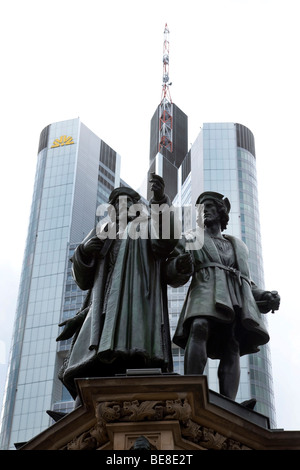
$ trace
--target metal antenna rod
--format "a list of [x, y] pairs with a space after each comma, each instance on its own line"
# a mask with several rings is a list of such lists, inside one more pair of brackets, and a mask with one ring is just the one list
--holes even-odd
[[163, 55], [163, 85], [160, 107], [159, 135], [159, 151], [161, 151], [163, 147], [167, 149], [171, 152], [173, 152], [173, 143], [172, 139], [173, 135], [173, 107], [169, 87], [171, 84], [169, 81], [169, 30], [167, 24], [165, 24], [164, 34]]

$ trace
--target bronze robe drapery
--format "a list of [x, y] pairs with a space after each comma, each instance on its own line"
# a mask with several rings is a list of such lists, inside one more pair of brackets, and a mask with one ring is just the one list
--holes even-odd
[[[178, 240], [174, 239], [151, 239], [150, 232], [148, 238], [133, 239], [129, 237], [121, 240], [105, 240], [100, 258], [89, 258], [83, 253], [82, 244], [78, 246], [73, 257], [73, 275], [76, 282], [82, 290], [88, 290], [88, 306], [85, 310], [86, 316], [80, 329], [74, 338], [69, 356], [60, 374], [60, 378], [73, 396], [77, 394], [74, 379], [81, 377], [111, 376], [118, 373], [124, 373], [131, 368], [158, 367], [167, 372], [173, 371], [167, 302], [167, 285], [163, 273], [163, 265], [168, 255], [174, 248]], [[115, 248], [114, 261], [112, 264], [110, 253]], [[83, 243], [96, 234], [94, 229]], [[118, 242], [118, 247], [113, 247]]]

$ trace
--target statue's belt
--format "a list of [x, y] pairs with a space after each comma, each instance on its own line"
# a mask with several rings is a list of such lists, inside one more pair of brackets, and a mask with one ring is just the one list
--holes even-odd
[[240, 286], [242, 283], [241, 279], [243, 279], [248, 282], [251, 287], [251, 281], [248, 277], [244, 275], [238, 270], [232, 267], [229, 267], [217, 262], [207, 262], [209, 263], [197, 264], [195, 266], [195, 270], [197, 273], [200, 269], [211, 268], [220, 268], [236, 276]]

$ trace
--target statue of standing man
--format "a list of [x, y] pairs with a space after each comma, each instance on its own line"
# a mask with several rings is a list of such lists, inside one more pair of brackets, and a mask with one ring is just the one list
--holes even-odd
[[[150, 202], [151, 215], [140, 200], [140, 195], [135, 191], [126, 187], [115, 188], [110, 195], [108, 210], [112, 220], [109, 224], [100, 230], [93, 229], [90, 233], [76, 249], [73, 258], [73, 276], [78, 286], [83, 290], [87, 290], [87, 298], [84, 306], [76, 316], [59, 324], [65, 328], [56, 340], [61, 341], [74, 336], [69, 356], [66, 363], [60, 373], [60, 378], [75, 399], [77, 392], [74, 379], [84, 377], [112, 376], [116, 374], [126, 373], [126, 369], [159, 368], [164, 372], [171, 372], [173, 368], [167, 304], [167, 285], [163, 273], [164, 263], [178, 241], [174, 233], [175, 227], [174, 216], [170, 211], [170, 237], [163, 236], [161, 224], [161, 212], [169, 209], [170, 203], [168, 196], [164, 194], [164, 181], [159, 175], [153, 175], [151, 180], [153, 196]], [[177, 227], [177, 233], [181, 234]]]
[[[280, 298], [277, 293], [260, 289], [251, 281], [248, 263], [248, 249], [242, 241], [235, 237], [221, 234], [229, 221], [230, 201], [221, 194], [213, 192], [203, 192], [197, 200], [198, 207], [203, 209], [204, 241], [201, 248], [188, 252], [189, 236], [179, 243], [169, 260], [168, 273], [171, 285], [176, 288], [184, 284], [192, 277], [173, 340], [175, 344], [185, 349], [184, 366], [185, 374], [203, 374], [208, 358], [220, 360], [218, 372], [220, 394], [235, 400], [238, 389], [240, 376], [240, 356], [257, 352], [260, 346], [269, 341], [269, 336], [260, 314], [279, 309]], [[198, 219], [201, 225], [200, 213]]]

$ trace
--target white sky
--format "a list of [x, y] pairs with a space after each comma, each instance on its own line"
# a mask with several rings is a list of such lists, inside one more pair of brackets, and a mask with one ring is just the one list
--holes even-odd
[[297, 298], [300, 263], [296, 236], [299, 231], [298, 190], [299, 184], [299, 85], [300, 81], [299, 56], [300, 37], [298, 0], [150, 0], [50, 0], [9, 0], [0, 3], [1, 85], [1, 122], [0, 195], [2, 220], [0, 270], [0, 401], [2, 394], [18, 291], [19, 280], [27, 232], [40, 131], [49, 123], [77, 117], [122, 156], [121, 177], [135, 188], [139, 186], [148, 168], [150, 129], [150, 120], [161, 98], [163, 37], [164, 26], [167, 21], [170, 31], [170, 74], [172, 99], [189, 117], [189, 143], [195, 141], [203, 122], [238, 122], [250, 128], [255, 135], [266, 288], [278, 290], [282, 298], [280, 312], [268, 315], [273, 375], [278, 428], [300, 430], [300, 406], [298, 398], [300, 383], [299, 365], [300, 359], [299, 331], [300, 325], [300, 305]]

